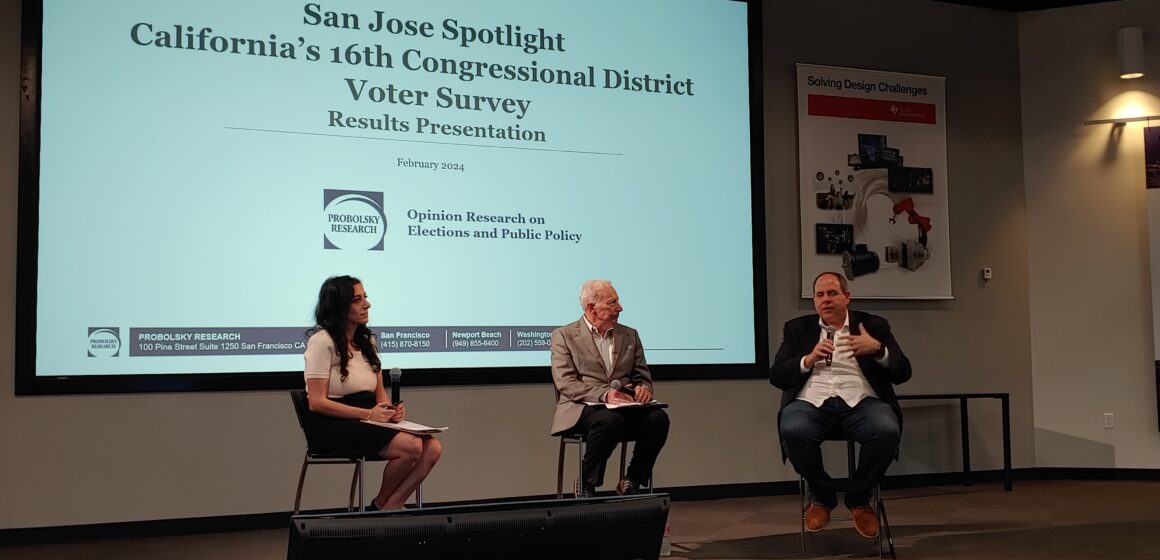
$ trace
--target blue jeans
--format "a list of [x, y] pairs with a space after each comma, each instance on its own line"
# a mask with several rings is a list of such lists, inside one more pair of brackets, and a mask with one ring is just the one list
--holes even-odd
[[830, 397], [819, 408], [804, 400], [795, 400], [785, 406], [781, 413], [779, 434], [787, 456], [796, 470], [809, 484], [811, 502], [833, 509], [837, 504], [835, 481], [825, 472], [820, 447], [821, 441], [838, 438], [850, 438], [862, 446], [856, 468], [846, 489], [844, 503], [849, 508], [868, 506], [872, 490], [882, 478], [895, 456], [900, 438], [899, 420], [890, 405], [876, 398], [867, 397], [851, 409], [840, 397]]

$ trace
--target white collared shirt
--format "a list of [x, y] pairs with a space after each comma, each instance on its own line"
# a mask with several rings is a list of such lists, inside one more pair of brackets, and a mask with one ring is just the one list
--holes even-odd
[[[851, 350], [839, 346], [839, 341], [850, 336], [849, 316], [848, 314], [841, 328], [834, 332], [835, 351], [832, 355], [831, 363], [827, 365], [825, 360], [819, 360], [813, 365], [813, 370], [796, 399], [807, 401], [819, 408], [827, 398], [838, 396], [849, 406], [853, 407], [867, 397], [878, 397], [862, 372]], [[819, 317], [819, 323], [822, 328], [818, 341], [826, 338], [826, 325]], [[804, 358], [798, 363], [803, 373], [809, 372]], [[888, 357], [884, 356], [877, 361], [884, 365]]]

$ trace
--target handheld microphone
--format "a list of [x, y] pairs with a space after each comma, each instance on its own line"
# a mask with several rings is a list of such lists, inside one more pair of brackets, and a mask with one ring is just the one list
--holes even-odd
[[[826, 339], [833, 342], [835, 333], [835, 329], [831, 327], [827, 326], [825, 329], [826, 335]], [[832, 366], [832, 352], [829, 354], [827, 354], [825, 360], [826, 366]]]
[[635, 396], [635, 393], [628, 389], [624, 387], [619, 379], [612, 379], [609, 385], [612, 390], [621, 392], [623, 394]]
[[401, 369], [397, 367], [392, 367], [389, 372], [389, 375], [391, 383], [391, 399], [393, 404], [396, 404], [400, 402], [401, 379], [402, 375]]

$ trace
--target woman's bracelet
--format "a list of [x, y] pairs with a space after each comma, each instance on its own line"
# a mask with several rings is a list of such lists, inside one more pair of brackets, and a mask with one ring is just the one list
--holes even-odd
[[373, 414], [373, 408], [372, 408], [368, 410], [368, 414], [365, 420], [370, 421], [371, 418]]

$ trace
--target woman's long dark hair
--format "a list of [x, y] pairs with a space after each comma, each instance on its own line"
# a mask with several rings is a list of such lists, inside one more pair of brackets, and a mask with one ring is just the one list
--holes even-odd
[[[312, 334], [320, 330], [325, 330], [333, 340], [340, 362], [340, 378], [344, 383], [349, 374], [347, 367], [351, 356], [346, 336], [346, 328], [350, 306], [354, 298], [354, 285], [362, 284], [360, 280], [348, 275], [329, 277], [321, 286], [315, 312], [316, 327], [308, 333]], [[381, 372], [381, 362], [371, 341], [374, 335], [366, 325], [358, 325], [354, 333], [354, 344], [370, 364], [373, 372]]]

